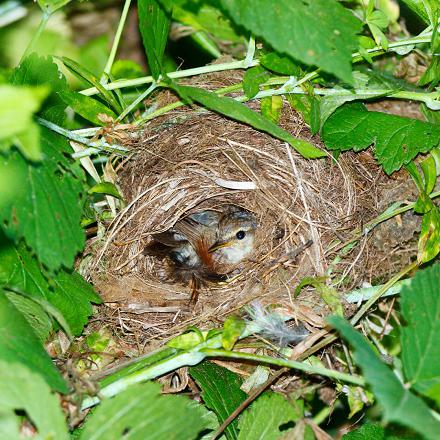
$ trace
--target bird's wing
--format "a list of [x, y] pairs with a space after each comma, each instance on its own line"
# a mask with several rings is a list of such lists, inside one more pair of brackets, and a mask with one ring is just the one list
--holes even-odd
[[188, 241], [195, 247], [198, 242], [202, 239], [210, 241], [212, 236], [213, 237], [215, 233], [215, 230], [204, 225], [189, 218], [184, 218], [175, 224], [173, 229], [186, 240]]
[[173, 247], [177, 246], [183, 242], [188, 241], [181, 233], [173, 228], [166, 231], [152, 235], [153, 240], [162, 244], [166, 246]]
[[206, 210], [204, 211], [199, 212], [189, 215], [187, 218], [201, 225], [203, 225], [209, 227], [215, 227], [218, 225], [220, 217], [219, 213], [212, 211]]

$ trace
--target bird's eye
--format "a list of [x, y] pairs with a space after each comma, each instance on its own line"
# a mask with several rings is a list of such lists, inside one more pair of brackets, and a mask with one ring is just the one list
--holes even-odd
[[242, 240], [245, 236], [246, 235], [245, 231], [240, 230], [240, 232], [239, 230], [236, 234], [236, 237], [238, 240]]

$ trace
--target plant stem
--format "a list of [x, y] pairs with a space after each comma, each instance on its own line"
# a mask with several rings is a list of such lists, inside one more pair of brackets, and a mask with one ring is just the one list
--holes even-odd
[[65, 137], [70, 140], [80, 143], [89, 147], [90, 148], [81, 152], [72, 154], [72, 158], [79, 158], [84, 157], [104, 151], [112, 153], [116, 153], [123, 154], [128, 152], [129, 150], [123, 147], [116, 145], [110, 145], [103, 141], [92, 142], [88, 139], [81, 136], [69, 130], [68, 130], [40, 117], [36, 117], [37, 122], [55, 132]]
[[32, 52], [33, 52], [36, 44], [45, 29], [48, 22], [51, 16], [51, 13], [46, 10], [44, 10], [42, 14], [42, 17], [36, 32], [35, 33], [32, 38], [21, 58], [20, 63]]
[[[254, 60], [250, 65], [246, 65], [243, 60], [239, 61], [234, 61], [229, 63], [215, 64], [184, 70], [167, 73], [167, 76], [173, 79], [183, 78], [203, 74], [228, 70], [245, 69], [243, 68], [255, 66], [259, 64], [258, 60]], [[104, 88], [108, 90], [113, 90], [127, 87], [131, 87], [151, 83], [154, 81], [153, 76], [148, 76], [127, 80], [120, 80], [104, 85]], [[97, 94], [98, 90], [94, 87], [80, 91], [83, 95], [89, 96]]]
[[[350, 321], [351, 324], [354, 325], [359, 322], [359, 321], [373, 304], [386, 292], [398, 281], [402, 278], [408, 273], [414, 269], [418, 267], [418, 263], [414, 262], [404, 268], [394, 276], [386, 283], [379, 289], [375, 292], [373, 296], [369, 298], [367, 302], [363, 305]], [[301, 360], [306, 358], [338, 339], [338, 336], [334, 334], [329, 334], [328, 336], [315, 345], [310, 348], [301, 355]]]
[[[258, 65], [260, 61], [254, 60], [249, 63], [246, 58], [244, 60], [227, 63], [217, 64], [167, 73], [168, 77], [175, 79], [193, 76], [203, 74], [227, 70], [244, 69]], [[137, 86], [153, 82], [153, 76], [147, 76], [128, 80], [120, 80], [104, 85], [107, 90], [113, 90], [128, 87]], [[417, 44], [429, 43], [431, 40], [431, 33], [427, 34], [422, 34], [416, 37], [393, 42], [389, 44], [389, 48], [393, 49], [402, 47], [411, 46]], [[80, 93], [89, 96], [97, 94], [98, 90], [94, 87], [80, 91]], [[379, 55], [384, 52], [382, 47], [378, 46], [366, 51], [372, 54], [376, 53]], [[316, 78], [319, 73], [319, 69], [306, 75], [309, 80]], [[358, 53], [352, 54], [353, 62], [359, 61], [362, 59]], [[306, 81], [302, 79], [297, 83], [299, 84]]]
[[376, 292], [372, 297], [367, 300], [350, 321], [353, 326], [356, 325], [363, 316], [374, 303], [390, 288], [398, 281], [405, 276], [405, 275], [418, 267], [418, 262], [416, 261], [409, 265], [404, 268], [395, 275]]
[[126, 20], [131, 2], [131, 0], [125, 0], [124, 8], [121, 15], [110, 53], [106, 64], [104, 70], [103, 74], [100, 80], [101, 84], [106, 84], [108, 80], [115, 57]]
[[257, 355], [249, 353], [206, 348], [206, 349], [199, 350], [208, 357], [218, 357], [239, 360], [252, 361], [282, 367], [286, 367], [311, 374], [315, 374], [339, 380], [361, 386], [365, 385], [365, 381], [360, 377], [314, 365], [287, 359], [277, 358], [261, 355]]
[[138, 96], [130, 105], [125, 108], [123, 112], [119, 115], [115, 122], [117, 122], [121, 121], [127, 115], [143, 100], [150, 94], [158, 87], [158, 82], [160, 81], [160, 77], [159, 77], [157, 82], [153, 82], [147, 90], [143, 93]]

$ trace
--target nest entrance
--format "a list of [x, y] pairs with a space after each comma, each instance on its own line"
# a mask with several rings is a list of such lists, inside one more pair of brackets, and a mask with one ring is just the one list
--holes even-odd
[[[307, 325], [320, 327], [329, 311], [320, 298], [313, 294], [304, 293], [294, 299], [293, 291], [299, 280], [306, 276], [325, 275], [331, 266], [333, 273], [346, 271], [345, 281], [348, 288], [369, 280], [368, 269], [362, 265], [366, 247], [345, 257], [338, 267], [332, 265], [335, 256], [330, 250], [330, 244], [376, 214], [378, 186], [385, 177], [368, 154], [344, 155], [335, 161], [330, 157], [319, 160], [306, 160], [284, 143], [249, 127], [209, 112], [183, 109], [151, 122], [143, 127], [132, 144], [133, 156], [118, 169], [119, 185], [128, 204], [114, 221], [104, 242], [96, 242], [91, 278], [106, 302], [115, 304], [125, 313], [146, 314], [148, 324], [143, 327], [145, 342], [170, 336], [191, 324], [203, 325], [221, 318], [255, 299], [288, 307]], [[195, 311], [188, 307], [190, 292], [188, 286], [164, 281], [164, 267], [157, 258], [143, 255], [143, 251], [153, 234], [167, 230], [185, 216], [206, 209], [218, 209], [225, 205], [236, 205], [254, 213], [259, 224], [254, 255], [242, 265], [240, 274], [228, 283], [207, 285], [201, 288]], [[281, 125], [294, 135], [319, 145], [319, 139], [313, 137], [299, 115], [289, 107], [283, 113]]]

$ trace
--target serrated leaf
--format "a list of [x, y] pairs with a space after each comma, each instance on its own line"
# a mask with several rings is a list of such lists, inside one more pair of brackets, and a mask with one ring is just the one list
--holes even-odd
[[77, 113], [85, 119], [96, 125], [104, 125], [103, 121], [97, 115], [104, 114], [116, 120], [117, 115], [109, 108], [100, 102], [92, 98], [70, 90], [65, 90], [57, 93], [61, 99]]
[[27, 162], [16, 150], [7, 157], [0, 157], [2, 162], [1, 167], [7, 170], [13, 169], [24, 177], [11, 204], [0, 206], [0, 221], [6, 234], [17, 243], [23, 236], [27, 243], [36, 253], [40, 261], [51, 270], [58, 270], [62, 265], [68, 268], [72, 267], [75, 255], [82, 249], [85, 241], [85, 235], [80, 226], [80, 221], [82, 213], [82, 196], [84, 174], [78, 163], [71, 162], [65, 155], [71, 154], [67, 141], [62, 137], [42, 127], [41, 132], [41, 146], [45, 159], [40, 165]]
[[275, 393], [265, 393], [256, 400], [242, 415], [240, 419], [239, 426], [240, 432], [238, 436], [238, 440], [274, 440], [279, 439], [284, 432], [279, 428], [290, 422], [297, 422], [302, 416], [302, 401], [295, 401], [295, 406], [288, 402], [282, 395]]
[[250, 99], [254, 97], [258, 93], [260, 89], [260, 85], [267, 81], [270, 76], [269, 72], [261, 66], [256, 66], [246, 70], [243, 79], [243, 90], [246, 96]]
[[277, 51], [288, 55], [306, 64], [317, 66], [351, 84], [352, 80], [351, 65], [351, 55], [357, 45], [356, 37], [362, 26], [360, 21], [356, 18], [336, 0], [280, 0], [275, 4], [270, 0], [254, 0], [250, 8], [248, 0], [221, 0], [222, 4], [236, 23], [245, 27], [255, 35], [262, 37]]
[[246, 326], [246, 325], [243, 319], [236, 317], [238, 316], [230, 315], [226, 320], [224, 324], [224, 330], [222, 334], [222, 345], [225, 350], [231, 350], [242, 333]]
[[[49, 92], [48, 87], [21, 87], [9, 85], [0, 85], [0, 102], [2, 103], [0, 107], [0, 150], [4, 151], [8, 150], [15, 143], [26, 158], [36, 161], [41, 159], [41, 152], [39, 142], [39, 133], [38, 128], [33, 119], [33, 115], [40, 107]], [[25, 139], [26, 133], [31, 132], [31, 139]]]
[[149, 67], [151, 71], [153, 78], [157, 79], [162, 72], [162, 62], [169, 31], [170, 21], [170, 13], [171, 5], [169, 0], [139, 0], [138, 1], [139, 26], [147, 58]]
[[401, 308], [406, 324], [401, 330], [402, 362], [406, 378], [416, 390], [425, 394], [429, 394], [430, 390], [440, 383], [440, 346], [437, 342], [440, 338], [440, 298], [439, 294], [440, 276], [440, 265], [436, 264], [425, 270], [417, 272], [410, 285], [403, 288], [401, 294]]
[[88, 317], [92, 314], [91, 302], [100, 304], [101, 300], [90, 285], [78, 273], [61, 270], [49, 279], [45, 278], [38, 263], [22, 244], [17, 248], [11, 245], [4, 244], [0, 249], [0, 285], [6, 285], [25, 292], [32, 297], [41, 298], [53, 305], [63, 316], [72, 332], [76, 335], [81, 334], [84, 326], [88, 321]]
[[318, 158], [326, 156], [321, 150], [307, 142], [296, 138], [283, 129], [234, 99], [227, 97], [221, 97], [212, 92], [193, 87], [185, 86], [174, 86], [177, 91], [182, 97], [191, 99], [216, 112], [238, 121], [243, 122], [261, 131], [268, 133], [277, 138], [289, 143], [293, 148], [306, 158]]
[[143, 440], [148, 438], [152, 440], [185, 439], [189, 440], [198, 438], [199, 433], [212, 427], [212, 421], [207, 410], [203, 406], [195, 404], [186, 397], [172, 395], [164, 396], [160, 394], [160, 385], [155, 383], [136, 384], [113, 398], [103, 400], [99, 406], [87, 420], [80, 436], [81, 440], [114, 440], [123, 438], [127, 440]]
[[13, 72], [11, 78], [11, 82], [16, 85], [45, 86], [49, 87], [51, 92], [45, 101], [39, 115], [44, 118], [49, 120], [59, 125], [63, 125], [65, 119], [65, 115], [64, 111], [66, 106], [57, 94], [57, 92], [67, 89], [67, 83], [65, 78], [59, 70], [57, 65], [53, 61], [51, 57], [41, 57], [34, 53], [25, 58]]
[[[241, 379], [235, 374], [226, 369], [208, 361], [205, 361], [198, 365], [190, 368], [190, 374], [198, 384], [202, 391], [202, 397], [207, 407], [216, 413], [220, 422], [223, 422], [242, 402], [246, 398], [246, 394], [240, 389], [241, 383]], [[238, 435], [237, 420], [233, 420], [228, 426], [225, 431], [227, 439], [232, 440], [236, 439]]]
[[356, 364], [360, 366], [367, 382], [371, 387], [375, 397], [382, 407], [385, 421], [390, 422], [395, 422], [413, 429], [428, 439], [436, 440], [440, 431], [440, 422], [431, 414], [430, 409], [423, 400], [416, 396], [407, 389], [404, 386], [386, 364], [381, 361], [365, 339], [360, 333], [353, 329], [353, 327], [341, 317], [333, 316], [328, 319], [329, 323], [341, 333], [344, 338], [352, 345], [355, 351], [353, 355]]
[[[67, 392], [67, 388], [65, 383], [58, 371], [54, 366], [50, 358], [42, 346], [40, 341], [25, 318], [9, 300], [6, 296], [4, 290], [0, 287], [0, 360], [9, 363], [19, 363], [28, 367], [37, 374], [42, 376], [49, 386], [53, 389], [62, 392]], [[4, 376], [0, 376], [0, 386], [3, 384]]]
[[370, 423], [366, 423], [366, 424], [357, 429], [346, 434], [341, 438], [344, 440], [385, 440], [385, 429], [379, 424]]
[[[65, 419], [56, 395], [52, 394], [48, 386], [37, 372], [21, 364], [6, 362], [0, 359], [0, 395], [2, 396], [0, 406], [0, 411], [5, 411], [24, 412], [29, 419], [38, 434], [38, 438], [64, 440], [69, 438]], [[16, 415], [17, 419], [23, 416]], [[36, 438], [37, 434], [32, 436]], [[12, 438], [8, 436], [3, 438]]]
[[440, 127], [430, 123], [408, 118], [377, 112], [369, 112], [362, 104], [348, 104], [336, 110], [323, 126], [322, 137], [328, 149], [344, 151], [348, 150], [361, 151], [373, 144], [375, 156], [383, 167], [386, 173], [390, 174], [399, 169], [403, 164], [407, 164], [419, 153], [425, 153], [440, 143]]

